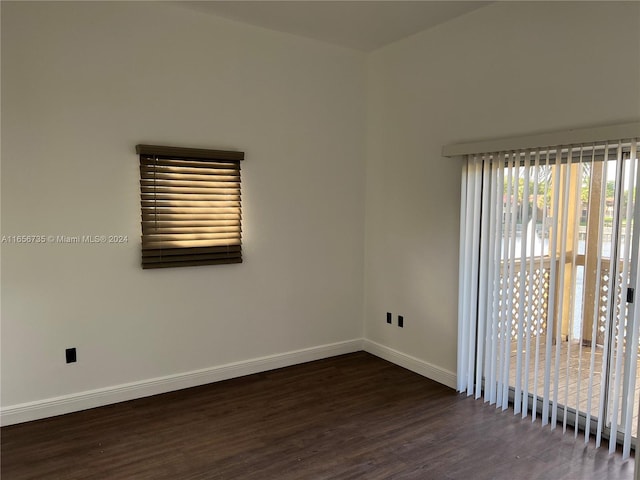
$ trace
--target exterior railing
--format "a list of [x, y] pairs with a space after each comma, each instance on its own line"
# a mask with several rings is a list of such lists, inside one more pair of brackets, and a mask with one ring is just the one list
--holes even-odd
[[[514, 261], [513, 276], [513, 293], [510, 307], [512, 316], [511, 325], [511, 340], [517, 339], [518, 332], [519, 318], [521, 311], [521, 295], [522, 297], [522, 311], [525, 321], [525, 328], [529, 330], [531, 336], [545, 335], [547, 330], [548, 301], [549, 295], [551, 262], [550, 257], [542, 258], [542, 263], [536, 258], [532, 276], [528, 260], [526, 260], [524, 276], [521, 272], [521, 260]], [[510, 286], [505, 282], [510, 277], [507, 275], [500, 278], [500, 297], [504, 298], [503, 291]], [[524, 283], [524, 289], [520, 288]]]
[[[610, 260], [601, 259], [600, 286], [598, 298], [598, 319], [596, 337], [596, 344], [603, 345], [605, 341], [605, 334], [606, 328], [609, 297], [608, 293], [611, 274], [610, 270], [611, 264]], [[628, 284], [623, 279], [623, 264], [619, 261], [618, 270], [618, 282], [613, 282], [614, 286], [617, 284], [616, 291], [616, 298], [617, 298], [615, 310], [615, 327], [613, 333], [617, 338], [621, 324], [626, 329], [627, 321], [626, 315], [621, 319], [621, 308], [624, 304], [622, 299], [623, 291], [622, 285]], [[626, 331], [624, 333], [626, 339]]]
[[[524, 276], [521, 267], [521, 260], [516, 260], [513, 264], [513, 269], [506, 268], [513, 276], [513, 290], [510, 304], [504, 308], [502, 303], [500, 315], [506, 317], [505, 313], [510, 309], [511, 317], [511, 340], [517, 340], [521, 312], [524, 316], [525, 327], [533, 337], [547, 334], [550, 285], [551, 257], [544, 257], [541, 263], [539, 258], [534, 260], [534, 267], [532, 276], [528, 257], [525, 261]], [[595, 343], [602, 346], [605, 341], [605, 335], [609, 297], [610, 270], [611, 264], [610, 259], [600, 259], [600, 272], [597, 313], [597, 322]], [[615, 316], [615, 326], [613, 334], [617, 336], [621, 325], [626, 328], [627, 318], [621, 318], [621, 310], [623, 290], [622, 286], [627, 282], [617, 281], [617, 298]], [[500, 279], [500, 298], [505, 298], [504, 289], [509, 288], [507, 282], [510, 275], [503, 275]], [[585, 266], [585, 255], [576, 255], [575, 266]], [[622, 261], [618, 268], [619, 280], [622, 280]], [[557, 306], [556, 310], [556, 318], [562, 309]], [[521, 307], [521, 295], [523, 300]]]

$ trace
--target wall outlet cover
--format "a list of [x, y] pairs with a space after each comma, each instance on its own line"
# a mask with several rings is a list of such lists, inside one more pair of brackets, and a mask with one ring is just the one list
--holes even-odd
[[66, 361], [67, 365], [69, 363], [75, 363], [77, 360], [77, 356], [76, 349], [75, 347], [73, 348], [67, 348], [65, 351]]

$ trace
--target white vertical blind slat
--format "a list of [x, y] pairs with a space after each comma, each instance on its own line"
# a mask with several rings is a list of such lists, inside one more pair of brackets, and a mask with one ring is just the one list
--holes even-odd
[[501, 359], [500, 364], [501, 368], [498, 406], [505, 410], [508, 406], [508, 385], [510, 350], [510, 328], [512, 319], [511, 304], [512, 297], [511, 294], [512, 289], [511, 260], [512, 251], [511, 234], [514, 207], [512, 202], [513, 194], [513, 168], [511, 162], [511, 157], [508, 153], [506, 157], [508, 163], [506, 201], [506, 207], [503, 237], [504, 250], [502, 253], [502, 280], [501, 297], [503, 314], [501, 320]]
[[505, 253], [509, 247], [507, 235], [507, 227], [509, 223], [510, 215], [510, 204], [504, 200], [509, 196], [510, 186], [510, 170], [507, 164], [507, 157], [502, 153], [498, 156], [500, 164], [506, 165], [502, 170], [501, 180], [507, 187], [499, 201], [502, 205], [499, 230], [501, 250], [497, 260], [499, 272], [494, 287], [497, 300], [498, 310], [493, 320], [494, 327], [497, 335], [496, 350], [495, 378], [496, 400], [496, 408], [501, 407], [502, 403], [503, 390], [502, 386], [503, 380], [503, 371], [505, 364], [504, 358], [505, 320], [506, 316], [505, 299], [505, 289], [503, 283], [504, 272], [506, 267], [504, 259]]
[[[611, 322], [610, 320], [612, 304], [615, 304], [615, 298], [612, 294], [613, 286], [613, 280], [612, 269], [615, 263], [615, 248], [613, 248], [613, 237], [612, 240], [612, 247], [609, 277], [607, 284], [607, 288], [608, 294], [605, 311], [603, 313], [605, 320], [604, 330], [603, 353], [602, 355], [603, 369], [600, 380], [600, 391], [598, 409], [598, 418], [596, 434], [596, 447], [600, 447], [602, 439], [602, 435], [606, 420], [605, 415], [605, 407], [607, 399], [606, 393], [606, 374], [604, 370], [609, 354], [610, 335], [609, 334]], [[604, 179], [608, 178], [609, 162], [609, 149], [607, 144], [605, 150], [605, 154]], [[601, 219], [604, 223], [604, 218]], [[606, 195], [606, 192], [602, 194]]]
[[[596, 249], [597, 264], [596, 268], [595, 279], [593, 312], [591, 337], [593, 346], [596, 342], [600, 312], [599, 314], [600, 295], [602, 272], [602, 252], [603, 230], [605, 206], [606, 190], [601, 184], [599, 202], [598, 224], [594, 226], [590, 225], [593, 219], [589, 219], [589, 228], [596, 228], [598, 235]], [[589, 441], [591, 425], [591, 417], [594, 381], [598, 373], [595, 369], [595, 360], [596, 348], [591, 348], [589, 363], [589, 378], [587, 394], [587, 402], [585, 430], [585, 444]], [[594, 156], [592, 153], [591, 164], [592, 176], [595, 168], [603, 168], [603, 172], [601, 183], [606, 179], [606, 157], [602, 167], [594, 161]], [[593, 247], [589, 243], [587, 238], [586, 251], [591, 251]], [[585, 270], [585, 276], [590, 273]], [[592, 181], [591, 188], [595, 187]], [[596, 201], [593, 198], [589, 201]]]
[[495, 264], [495, 260], [499, 253], [497, 249], [500, 243], [496, 241], [496, 230], [495, 226], [498, 209], [496, 204], [498, 196], [498, 190], [496, 186], [498, 179], [498, 171], [496, 163], [487, 161], [491, 188], [490, 204], [487, 204], [489, 210], [487, 230], [489, 239], [489, 255], [486, 278], [487, 286], [486, 302], [487, 308], [485, 339], [485, 352], [484, 373], [485, 379], [484, 400], [491, 403], [492, 394], [496, 394], [493, 386], [495, 379], [494, 375], [496, 342], [497, 338], [493, 326], [493, 319], [497, 311], [495, 291], [495, 279], [499, 272]]
[[503, 323], [504, 328], [503, 345], [503, 358], [504, 364], [502, 386], [502, 400], [501, 404], [502, 410], [508, 409], [509, 395], [509, 379], [511, 359], [511, 331], [514, 320], [513, 313], [515, 282], [516, 236], [517, 210], [518, 182], [518, 157], [514, 151], [509, 156], [510, 169], [508, 192], [509, 218], [509, 229], [505, 228], [509, 242], [509, 247], [505, 256], [505, 266], [508, 259], [508, 278], [506, 296], [504, 301], [506, 313]]
[[462, 391], [466, 389], [464, 382], [466, 375], [464, 375], [463, 366], [467, 364], [464, 360], [466, 353], [464, 338], [466, 334], [468, 321], [465, 317], [464, 313], [468, 296], [464, 279], [466, 270], [465, 266], [466, 254], [466, 244], [468, 240], [468, 236], [465, 228], [466, 224], [467, 192], [467, 185], [468, 171], [470, 160], [466, 161], [462, 168], [461, 179], [460, 220], [459, 264], [458, 306], [457, 358], [457, 374], [456, 379], [457, 391]]
[[500, 343], [500, 338], [499, 321], [501, 313], [501, 309], [500, 305], [501, 299], [499, 286], [501, 274], [501, 248], [502, 228], [501, 224], [504, 213], [503, 191], [499, 187], [504, 185], [505, 180], [503, 164], [504, 160], [503, 155], [499, 154], [494, 157], [499, 161], [494, 163], [495, 175], [497, 180], [496, 185], [496, 196], [494, 205], [496, 210], [494, 229], [495, 229], [494, 258], [493, 265], [494, 273], [492, 285], [493, 311], [493, 317], [490, 319], [492, 331], [492, 360], [490, 375], [491, 380], [490, 387], [490, 404], [496, 404], [498, 401], [498, 371]]
[[[534, 388], [532, 414], [532, 421], [536, 420], [538, 412], [538, 380], [540, 369], [540, 332], [536, 336], [536, 342], [534, 366]], [[547, 214], [549, 205], [548, 203], [549, 187], [549, 181], [544, 182], [543, 198], [542, 221], [542, 238], [545, 239], [549, 237], [549, 219]], [[544, 245], [541, 245], [541, 250], [539, 258], [539, 267], [540, 275], [543, 276], [544, 266]], [[550, 162], [550, 153], [548, 149], [545, 154], [544, 169], [547, 173], [551, 171]], [[537, 294], [537, 298], [539, 305], [543, 305], [543, 288], [539, 288]], [[538, 311], [538, 327], [541, 323], [543, 319], [542, 307]], [[547, 318], [547, 330], [548, 328], [548, 316]], [[545, 281], [543, 277], [541, 281]], [[544, 400], [544, 392], [543, 394], [543, 402]]]
[[[627, 365], [624, 370], [629, 372], [628, 380], [625, 396], [625, 409], [626, 415], [624, 425], [623, 459], [629, 458], [630, 453], [633, 419], [635, 408], [634, 402], [636, 382], [637, 361], [638, 355], [632, 350], [626, 357]], [[639, 198], [640, 178], [640, 166], [638, 160], [638, 138], [631, 144], [630, 159], [632, 167], [635, 171], [635, 193], [630, 190], [631, 195], [629, 201], [634, 206], [632, 214], [627, 217], [627, 222], [633, 219], [632, 241], [631, 252], [640, 252], [640, 209], [637, 204]], [[639, 334], [637, 301], [637, 297], [633, 303], [628, 304], [627, 344], [635, 348], [639, 343]], [[636, 261], [630, 263], [629, 288], [635, 288], [635, 292], [639, 291], [639, 280], [638, 275], [640, 267], [640, 255], [636, 255]]]
[[[474, 301], [475, 296], [473, 290], [471, 271], [469, 268], [464, 268], [464, 273], [462, 277], [462, 287], [464, 291], [463, 305], [460, 322], [463, 327], [461, 331], [460, 338], [461, 351], [458, 365], [460, 369], [460, 382], [459, 389], [462, 391], [466, 390], [468, 395], [471, 395], [473, 386], [469, 384], [469, 366], [470, 362], [473, 357], [473, 350], [469, 348], [469, 342], [470, 330], [473, 326], [474, 322], [471, 321], [471, 305]], [[472, 257], [471, 252], [474, 240], [473, 233], [473, 219], [471, 215], [473, 205], [475, 198], [475, 178], [474, 174], [475, 164], [471, 162], [467, 167], [467, 176], [468, 180], [464, 190], [466, 203], [461, 218], [461, 227], [465, 232], [464, 248], [461, 257], [461, 262], [463, 266], [470, 266]]]
[[[536, 318], [533, 318], [534, 292], [535, 265], [536, 249], [537, 201], [538, 203], [537, 195], [539, 184], [539, 168], [540, 154], [538, 150], [533, 156], [533, 167], [530, 163], [530, 158], [533, 152], [528, 152], [529, 164], [526, 168], [528, 177], [526, 183], [529, 184], [529, 170], [533, 170], [533, 201], [531, 211], [531, 227], [527, 233], [527, 243], [530, 247], [530, 254], [526, 262], [528, 267], [529, 287], [526, 293], [529, 313], [526, 319], [525, 344], [525, 349], [526, 353], [524, 366], [523, 397], [522, 417], [524, 418], [528, 415], [529, 405], [529, 388], [530, 372], [531, 350], [531, 338], [532, 330], [536, 324]], [[535, 410], [535, 399], [532, 405], [532, 410]]]
[[507, 323], [507, 289], [503, 281], [508, 264], [504, 258], [508, 258], [508, 252], [510, 245], [508, 236], [511, 214], [511, 207], [510, 202], [506, 201], [511, 193], [511, 184], [512, 173], [509, 162], [509, 157], [501, 153], [500, 158], [500, 162], [506, 164], [505, 173], [505, 178], [506, 186], [505, 197], [501, 200], [503, 204], [503, 226], [501, 232], [501, 238], [502, 250], [500, 256], [500, 271], [499, 282], [495, 286], [499, 300], [500, 310], [494, 319], [495, 325], [498, 332], [498, 344], [496, 370], [496, 407], [499, 408], [504, 404], [503, 400], [504, 392], [503, 383], [508, 372], [505, 372], [506, 363], [505, 353], [507, 346], [505, 342], [507, 335], [506, 325]]
[[[478, 279], [480, 235], [480, 203], [482, 188], [482, 163], [479, 161], [474, 162], [473, 204], [470, 209], [470, 213], [469, 218], [472, 235], [472, 242], [470, 256], [472, 263], [469, 286], [473, 301], [470, 303], [469, 314], [469, 318], [477, 318], [477, 305]], [[467, 394], [472, 396], [474, 387], [475, 352], [476, 340], [476, 332], [477, 322], [470, 322], [469, 334], [467, 339], [468, 343], [469, 353], [467, 359]]]
[[[526, 320], [525, 317], [525, 305], [527, 284], [525, 275], [526, 269], [527, 241], [526, 243], [528, 222], [528, 207], [529, 189], [529, 181], [530, 151], [524, 152], [524, 167], [517, 170], [519, 172], [518, 179], [523, 178], [523, 191], [521, 215], [521, 238], [525, 240], [521, 242], [519, 256], [519, 276], [520, 280], [518, 288], [518, 310], [516, 332], [516, 368], [515, 385], [514, 408], [514, 415], [521, 413], [524, 401], [522, 397], [522, 367], [523, 361], [522, 354]], [[517, 158], [522, 157], [518, 153]], [[519, 192], [519, 181], [518, 183], [518, 194]]]
[[[556, 322], [556, 288], [550, 288], [548, 303], [547, 330], [545, 349], [544, 389], [543, 398], [542, 425], [547, 425], [549, 422], [549, 411], [551, 396], [551, 379], [552, 343]], [[551, 204], [553, 215], [550, 219], [551, 243], [549, 248], [550, 254], [550, 274], [549, 285], [556, 285], [557, 265], [558, 223], [558, 218], [560, 197], [559, 196], [560, 190], [557, 186], [553, 190], [553, 198]], [[553, 175], [558, 178], [557, 170], [560, 166], [553, 166]]]
[[[580, 340], [578, 346], [578, 370], [577, 375], [576, 398], [575, 405], [579, 407], [581, 398], [580, 398], [582, 378], [582, 365], [583, 343], [584, 334], [583, 336], [584, 325], [580, 325]], [[579, 248], [578, 235], [575, 236], [573, 251], [574, 251], [572, 268], [574, 273], [574, 281], [572, 287], [574, 293], [577, 285], [577, 259], [579, 252]], [[582, 177], [584, 170], [584, 148], [581, 147], [580, 152], [579, 168], [578, 187], [582, 185]], [[567, 401], [565, 401], [565, 410], [563, 422], [563, 430], [566, 430], [567, 418]], [[574, 318], [572, 308], [572, 313], [571, 322], [569, 328], [569, 332], [573, 332], [574, 322], [580, 320]], [[574, 227], [577, 233], [580, 221], [580, 216], [576, 215]], [[580, 203], [580, 188], [576, 188], [576, 204]], [[585, 292], [583, 287], [582, 292], [582, 298], [579, 299], [580, 304], [584, 305]], [[570, 372], [570, 363], [567, 359], [567, 364], [566, 375], [569, 376]], [[574, 438], [577, 438], [578, 430], [577, 425], [574, 429]], [[583, 278], [586, 277], [586, 261], [583, 270]], [[585, 256], [586, 254], [586, 241], [585, 243]], [[585, 286], [584, 280], [582, 286]]]
[[[620, 378], [623, 374], [622, 369], [622, 352], [624, 333], [622, 323], [624, 316], [624, 304], [620, 304], [619, 309], [616, 309], [618, 288], [622, 288], [618, 265], [620, 251], [623, 247], [620, 236], [620, 228], [613, 228], [616, 233], [615, 243], [612, 238], [612, 247], [616, 246], [612, 248], [611, 257], [610, 275], [613, 279], [613, 287], [610, 291], [611, 299], [609, 306], [611, 320], [614, 327], [618, 324], [618, 332], [612, 331], [612, 335], [615, 340], [615, 347], [611, 349], [609, 362], [610, 370], [610, 382], [613, 386], [613, 396], [611, 400], [611, 410], [608, 415], [611, 426], [611, 432], [609, 436], [609, 453], [613, 453], [616, 448], [618, 429], [618, 410], [620, 406], [618, 400], [620, 388]], [[616, 156], [616, 190], [613, 220], [613, 226], [620, 224], [620, 217], [624, 214], [620, 210], [620, 204], [622, 200], [621, 190], [624, 184], [624, 162], [622, 158], [622, 148], [619, 144]], [[622, 266], [622, 278], [624, 278], [625, 266]], [[619, 310], [618, 322], [616, 319]]]
[[[570, 391], [569, 384], [571, 368], [572, 348], [572, 337], [574, 322], [574, 307], [576, 303], [576, 288], [578, 245], [579, 215], [575, 211], [574, 214], [568, 216], [569, 220], [573, 215], [573, 225], [571, 225], [573, 231], [571, 249], [571, 280], [569, 292], [569, 306], [570, 304], [568, 323], [567, 353], [564, 366], [566, 382], [565, 394], [563, 400], [563, 433], [566, 433], [569, 410]], [[572, 187], [575, 191], [573, 201], [576, 206], [579, 204], [583, 156], [584, 150], [580, 146], [579, 153], [579, 159], [578, 163], [571, 166], [567, 165], [567, 170], [575, 168], [577, 174], [575, 178], [572, 171], [570, 174], [571, 179], [576, 184]], [[578, 375], [576, 380], [577, 384], [576, 391], [576, 395], [579, 395], [580, 387], [580, 376]], [[578, 362], [581, 363], [581, 357], [578, 355]], [[575, 405], [579, 405], [579, 401], [575, 401]], [[574, 432], [577, 436], [577, 427]]]
[[[480, 227], [480, 256], [479, 279], [478, 291], [479, 291], [477, 335], [477, 346], [476, 365], [481, 366], [483, 362], [485, 342], [484, 343], [486, 324], [487, 308], [487, 304], [486, 300], [488, 291], [488, 270], [489, 260], [488, 255], [491, 243], [486, 233], [489, 229], [489, 215], [482, 215], [480, 219], [481, 222]], [[483, 171], [482, 176], [482, 205], [488, 205], [491, 196], [490, 165], [487, 161], [481, 165]], [[480, 398], [483, 372], [481, 368], [477, 368], [475, 382], [476, 387], [475, 394], [476, 399]]]
[[[557, 220], [560, 224], [556, 223], [557, 228], [560, 230], [560, 257], [558, 262], [559, 270], [558, 291], [558, 307], [555, 318], [556, 322], [554, 327], [555, 335], [555, 349], [553, 375], [554, 375], [553, 382], [554, 386], [553, 391], [553, 407], [551, 410], [551, 428], [555, 430], [557, 423], [558, 400], [560, 385], [560, 379], [559, 375], [560, 371], [561, 347], [563, 342], [562, 333], [563, 314], [562, 309], [564, 298], [564, 285], [567, 242], [568, 214], [570, 183], [569, 167], [560, 168], [561, 178], [563, 185], [561, 202], [562, 206], [556, 213]], [[571, 154], [571, 149], [569, 149], [569, 157]]]

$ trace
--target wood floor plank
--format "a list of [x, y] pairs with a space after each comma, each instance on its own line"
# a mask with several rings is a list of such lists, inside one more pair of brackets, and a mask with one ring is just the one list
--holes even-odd
[[596, 449], [592, 442], [586, 444], [535, 423], [462, 395], [446, 387], [366, 353], [361, 352], [67, 415], [1, 428], [1, 479], [6, 480], [166, 479], [191, 480], [270, 480], [363, 479], [367, 480], [428, 479], [533, 479], [576, 480], [587, 479], [630, 480], [633, 476], [633, 458], [623, 462], [619, 453], [610, 456], [605, 449]]

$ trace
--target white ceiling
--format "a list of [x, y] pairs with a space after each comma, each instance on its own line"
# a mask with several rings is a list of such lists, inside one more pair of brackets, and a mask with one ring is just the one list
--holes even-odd
[[311, 38], [366, 52], [370, 51], [486, 5], [491, 2], [481, 1], [444, 1], [406, 0], [376, 1], [361, 0], [355, 1], [319, 1], [313, 0], [267, 1], [181, 1], [179, 4], [193, 9], [261, 27]]

